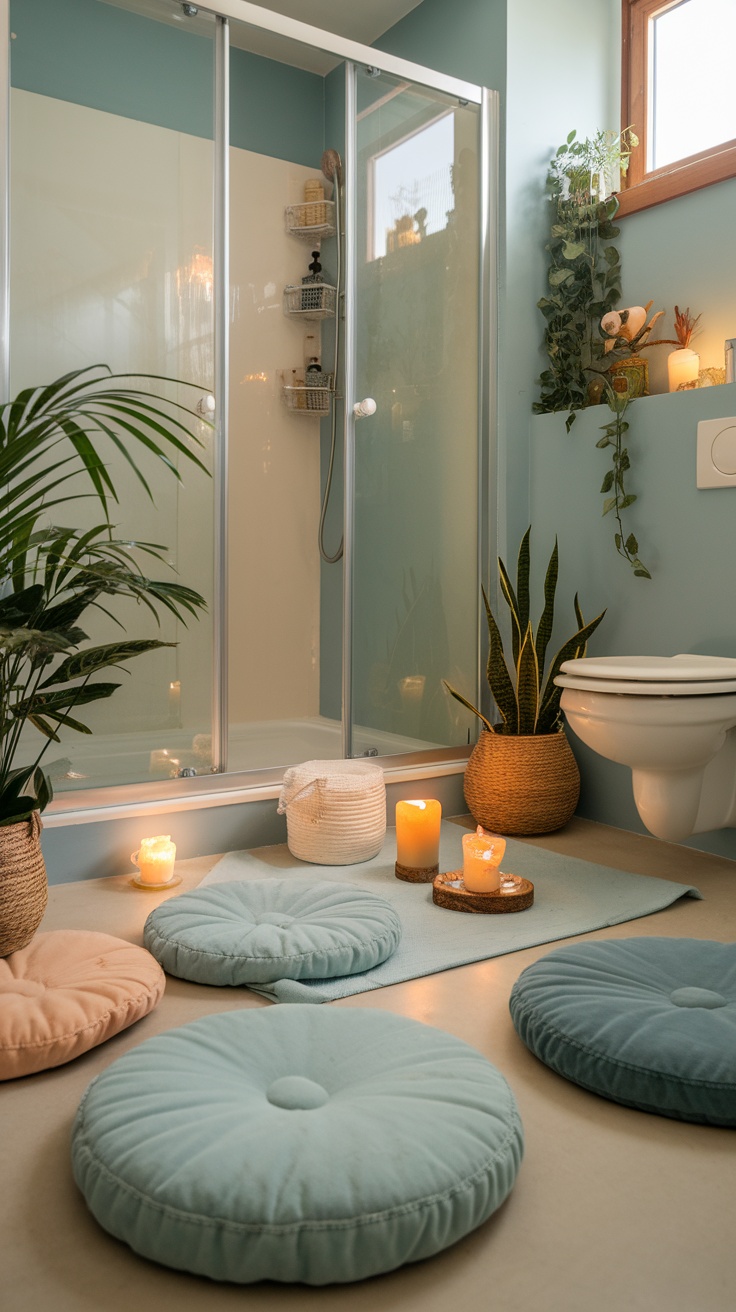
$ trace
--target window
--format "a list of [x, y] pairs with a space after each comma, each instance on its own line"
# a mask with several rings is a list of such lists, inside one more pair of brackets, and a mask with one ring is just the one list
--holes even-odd
[[455, 150], [454, 115], [446, 112], [372, 157], [372, 215], [369, 259], [377, 259], [402, 246], [419, 243], [422, 239], [447, 227], [448, 213], [453, 210], [452, 170]]
[[632, 156], [621, 199], [621, 214], [641, 209], [736, 175], [736, 98], [734, 94], [733, 63], [736, 46], [736, 0], [623, 0], [623, 69], [622, 114], [624, 126], [632, 125], [640, 143]]

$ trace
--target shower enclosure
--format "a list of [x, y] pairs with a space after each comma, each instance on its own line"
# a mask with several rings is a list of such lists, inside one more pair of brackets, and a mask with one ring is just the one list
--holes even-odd
[[[224, 0], [214, 8], [157, 0], [0, 0], [10, 65], [3, 250], [4, 397], [99, 361], [120, 372], [193, 382], [210, 478], [183, 464], [181, 483], [152, 468], [153, 505], [122, 459], [115, 466], [119, 536], [161, 543], [179, 578], [208, 598], [209, 615], [188, 627], [165, 619], [160, 630], [134, 604], [115, 613], [130, 637], [160, 636], [172, 644], [135, 661], [114, 697], [89, 708], [90, 738], [64, 733], [52, 772], [63, 805], [82, 805], [88, 790], [119, 786], [202, 791], [202, 776], [246, 773], [248, 779], [310, 757], [454, 755], [471, 741], [475, 724], [443, 690], [443, 678], [478, 699], [480, 660], [479, 579], [488, 579], [495, 256], [496, 94], [236, 0]], [[92, 639], [111, 640], [114, 621], [101, 613]], [[193, 396], [169, 383], [150, 384], [189, 405]], [[78, 521], [94, 524], [94, 510], [81, 501]]]

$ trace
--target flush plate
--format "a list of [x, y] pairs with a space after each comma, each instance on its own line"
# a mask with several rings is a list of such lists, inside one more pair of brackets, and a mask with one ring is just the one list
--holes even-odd
[[736, 417], [703, 421], [699, 422], [697, 428], [697, 463], [696, 484], [697, 488], [736, 487]]

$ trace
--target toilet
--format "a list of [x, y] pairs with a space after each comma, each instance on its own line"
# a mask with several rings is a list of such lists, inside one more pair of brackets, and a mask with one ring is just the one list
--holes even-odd
[[561, 707], [570, 728], [588, 747], [608, 759], [632, 769], [634, 800], [645, 827], [658, 838], [678, 842], [695, 834], [736, 825], [736, 659], [683, 654], [671, 657], [625, 656], [582, 658], [565, 661], [554, 683], [563, 688]]

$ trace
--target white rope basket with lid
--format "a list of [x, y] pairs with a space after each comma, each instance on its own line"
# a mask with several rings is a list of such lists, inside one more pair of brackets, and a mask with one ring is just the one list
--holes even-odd
[[296, 858], [314, 864], [337, 865], [358, 863], [370, 859], [380, 851], [386, 833], [386, 793], [383, 771], [379, 766], [362, 761], [313, 760], [288, 769], [285, 773], [278, 806], [278, 814], [286, 814], [288, 848]]

